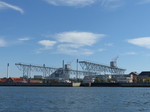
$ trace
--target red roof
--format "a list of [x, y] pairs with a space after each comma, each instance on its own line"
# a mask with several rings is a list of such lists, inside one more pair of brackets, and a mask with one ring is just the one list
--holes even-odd
[[6, 82], [7, 78], [2, 78], [4, 79], [0, 79], [0, 82]]
[[25, 80], [22, 78], [12, 77], [8, 78], [10, 79], [14, 82], [23, 82]]

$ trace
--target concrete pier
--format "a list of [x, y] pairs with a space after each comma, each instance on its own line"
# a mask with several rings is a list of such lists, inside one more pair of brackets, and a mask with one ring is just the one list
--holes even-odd
[[80, 83], [0, 83], [0, 86], [34, 86], [45, 87], [43, 86], [48, 87], [79, 87], [80, 85]]
[[23, 86], [34, 87], [32, 86], [39, 87], [150, 87], [150, 83], [0, 83], [0, 86]]

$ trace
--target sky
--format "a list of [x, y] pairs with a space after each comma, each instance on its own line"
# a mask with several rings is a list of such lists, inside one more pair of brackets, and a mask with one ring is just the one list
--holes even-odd
[[[7, 63], [9, 63], [9, 72], [11, 77], [19, 77], [23, 75], [22, 71], [19, 70], [15, 65], [15, 63], [21, 63], [37, 65], [41, 65], [45, 64], [46, 66], [55, 67], [62, 67], [62, 63], [63, 59], [66, 63], [72, 62], [72, 69], [76, 69], [76, 63], [75, 59], [79, 59], [79, 61], [88, 61], [92, 62], [106, 65], [110, 65], [110, 61], [112, 61], [115, 57], [120, 56], [117, 60], [117, 67], [126, 69], [126, 73], [135, 72], [150, 71], [150, 25], [150, 0], [0, 0], [0, 77], [6, 77], [7, 73]], [[34, 74], [37, 75], [38, 73]]]

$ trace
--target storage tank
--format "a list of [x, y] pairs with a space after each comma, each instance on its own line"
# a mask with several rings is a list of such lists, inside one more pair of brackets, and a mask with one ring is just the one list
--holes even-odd
[[71, 68], [70, 64], [65, 64], [65, 69], [71, 69]]
[[111, 61], [110, 64], [111, 67], [117, 67], [116, 61]]

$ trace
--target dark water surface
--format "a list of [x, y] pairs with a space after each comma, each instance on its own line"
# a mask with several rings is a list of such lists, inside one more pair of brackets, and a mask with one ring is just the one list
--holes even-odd
[[136, 88], [118, 87], [0, 87], [0, 112], [141, 112], [150, 112], [150, 88], [142, 88], [134, 87]]

